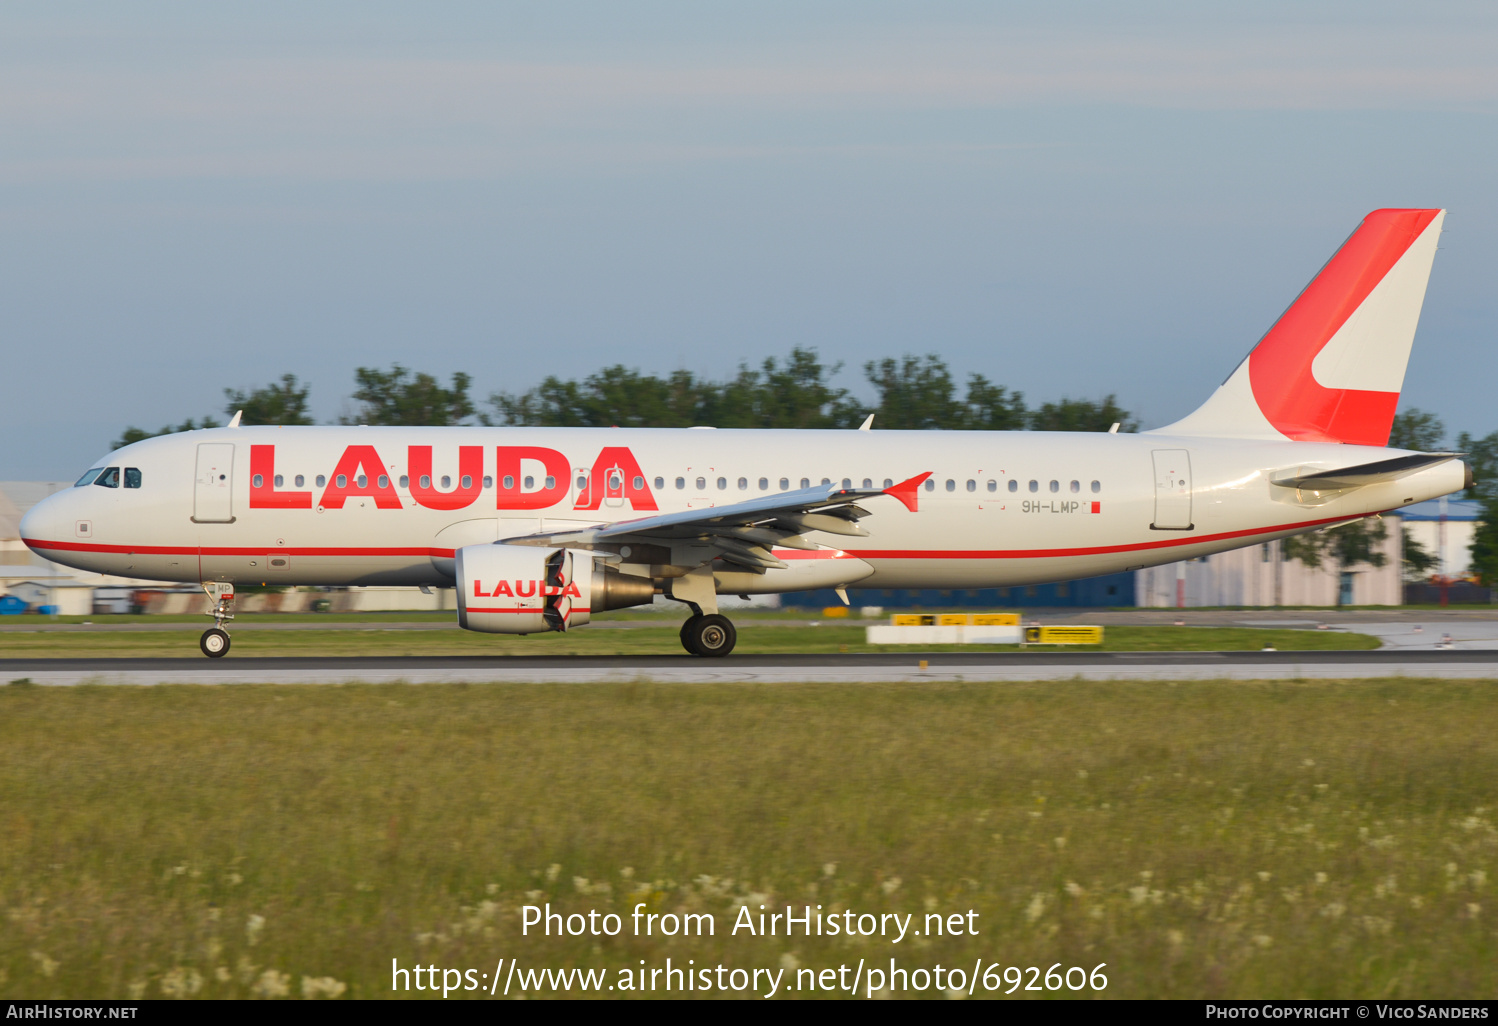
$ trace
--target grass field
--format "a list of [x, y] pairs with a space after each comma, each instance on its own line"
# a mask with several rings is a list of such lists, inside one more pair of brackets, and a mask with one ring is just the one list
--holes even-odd
[[[478, 634], [459, 630], [403, 630], [372, 625], [365, 629], [313, 630], [236, 630], [229, 660], [270, 656], [603, 655], [684, 654], [678, 636], [679, 622], [633, 626], [627, 629], [582, 628], [569, 634], [526, 637]], [[1102, 646], [1078, 646], [1085, 650], [1122, 651], [1211, 651], [1260, 650], [1267, 642], [1280, 650], [1377, 649], [1376, 637], [1339, 631], [1157, 626], [1110, 626]], [[0, 658], [195, 656], [198, 652], [196, 633], [185, 631], [0, 633]], [[1013, 650], [1019, 646], [873, 646], [865, 644], [864, 627], [827, 622], [814, 626], [747, 620], [740, 624], [737, 653], [899, 652]], [[1052, 645], [1032, 650], [1055, 650]]]
[[[390, 995], [390, 961], [492, 973], [499, 957], [530, 967], [632, 969], [677, 964], [817, 970], [897, 958], [904, 967], [1106, 965], [1107, 997], [1490, 997], [1498, 987], [1498, 910], [1491, 890], [1498, 857], [1498, 695], [1489, 682], [1382, 681], [1299, 683], [1063, 683], [1027, 685], [481, 686], [0, 687], [0, 996], [21, 997]], [[791, 904], [865, 913], [976, 913], [977, 936], [889, 939], [730, 936], [738, 908]], [[563, 912], [619, 912], [627, 925], [618, 938], [520, 936], [519, 908], [548, 902]], [[628, 912], [640, 901], [653, 913], [713, 913], [714, 937], [631, 937]]]

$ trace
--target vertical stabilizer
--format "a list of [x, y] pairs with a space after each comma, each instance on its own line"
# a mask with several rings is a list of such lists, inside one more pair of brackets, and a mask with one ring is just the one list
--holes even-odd
[[1383, 446], [1387, 444], [1445, 212], [1438, 209], [1383, 209], [1371, 212], [1213, 396], [1189, 417], [1156, 431], [1163, 434], [1300, 440]]

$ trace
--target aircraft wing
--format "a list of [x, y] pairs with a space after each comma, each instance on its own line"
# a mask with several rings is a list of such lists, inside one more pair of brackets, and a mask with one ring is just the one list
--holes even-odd
[[573, 531], [544, 533], [504, 539], [503, 543], [588, 549], [626, 544], [659, 545], [694, 541], [716, 551], [719, 557], [755, 571], [787, 566], [770, 551], [775, 547], [814, 550], [820, 547], [802, 536], [813, 531], [863, 538], [869, 534], [857, 521], [871, 514], [856, 502], [883, 495], [893, 496], [913, 512], [917, 509], [917, 489], [932, 473], [926, 472], [885, 489], [844, 488], [830, 484], [784, 492], [726, 505], [681, 511]]
[[1286, 487], [1316, 491], [1347, 489], [1394, 480], [1460, 457], [1462, 453], [1430, 453], [1398, 457], [1377, 462], [1330, 470], [1310, 470], [1305, 473], [1293, 472], [1289, 476], [1272, 478], [1272, 483]]

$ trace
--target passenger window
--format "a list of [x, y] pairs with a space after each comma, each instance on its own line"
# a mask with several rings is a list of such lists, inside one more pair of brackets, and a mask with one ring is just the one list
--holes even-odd
[[1094, 493], [1099, 493], [1101, 489], [1100, 482], [1096, 480], [1091, 482], [1091, 491]]
[[134, 489], [140, 489], [142, 482], [142, 476], [141, 471], [137, 468], [130, 468], [126, 467], [124, 473], [124, 487]]
[[294, 487], [300, 488], [304, 486], [305, 482], [305, 477], [299, 474], [294, 477]]
[[695, 482], [696, 488], [700, 493], [706, 490], [707, 484], [705, 477], [698, 477]]
[[[419, 479], [419, 485], [424, 490], [429, 490], [433, 484], [430, 475], [422, 475]], [[512, 482], [512, 478], [506, 478], [506, 487], [509, 488]]]
[[357, 477], [356, 481], [357, 487], [363, 489], [368, 487], [368, 477], [362, 474]]
[[556, 484], [554, 476], [548, 475], [544, 480], [544, 487], [548, 490], [555, 488]]
[[259, 474], [255, 474], [252, 478], [252, 487], [258, 489], [263, 487], [263, 476]]
[[1008, 483], [1008, 491], [1012, 493], [1017, 492], [1019, 488], [1019, 481], [1016, 479], [1010, 479]]
[[851, 489], [852, 485], [851, 479], [844, 478], [846, 479], [842, 479], [842, 485], [841, 485], [843, 489]]
[[759, 490], [764, 491], [768, 490], [769, 486], [769, 482], [767, 478], [761, 477], [758, 481], [758, 486]]
[[622, 489], [622, 478], [617, 474], [610, 474], [607, 479], [607, 488], [617, 491]]
[[[524, 489], [528, 491], [534, 489], [534, 476], [526, 476], [523, 483]], [[444, 486], [446, 486], [446, 478], [444, 478]]]
[[111, 467], [102, 471], [98, 478], [94, 482], [95, 485], [109, 488], [119, 488], [119, 468]]
[[445, 490], [450, 489], [451, 484], [451, 480], [450, 476], [443, 476], [440, 480], [441, 488]]
[[104, 468], [94, 468], [85, 472], [75, 484], [75, 487], [81, 487], [91, 484], [102, 473]]
[[966, 490], [971, 493], [977, 491], [977, 485], [975, 480], [969, 479], [966, 483]]
[[493, 487], [493, 477], [489, 475], [485, 475], [482, 479], [482, 487], [487, 490]]
[[800, 481], [800, 488], [803, 489], [810, 487], [810, 478], [801, 478]]
[[682, 491], [685, 487], [685, 478], [681, 477], [677, 477], [675, 480], [675, 488]]
[[831, 482], [830, 478], [825, 477], [820, 480], [820, 485], [825, 486], [830, 484]]
[[790, 483], [789, 479], [784, 477], [779, 480], [779, 489], [782, 491], [787, 491], [790, 487]]
[[[472, 477], [469, 475], [463, 475], [460, 479], [460, 487], [465, 490], [471, 489], [472, 485]], [[381, 487], [385, 487], [385, 479], [382, 475], [381, 482]]]
[[723, 477], [719, 477], [716, 482], [718, 490], [725, 490], [727, 487], [727, 479]]
[[1070, 490], [1072, 493], [1076, 493], [1080, 492], [1080, 482], [1075, 480], [1070, 482]]
[[635, 476], [632, 481], [632, 486], [636, 491], [640, 491], [644, 489], [644, 485], [645, 483], [643, 477], [639, 476]]
[[987, 490], [991, 493], [996, 492], [998, 489], [997, 480], [989, 480], [987, 483]]
[[[380, 474], [377, 479], [377, 485], [379, 489], [384, 490], [390, 488], [390, 480], [388, 475]], [[468, 482], [472, 479], [464, 478], [465, 482]]]
[[341, 474], [336, 476], [336, 486], [341, 489], [347, 487], [347, 476]]
[[931, 492], [935, 490], [936, 486], [936, 482], [934, 478], [929, 478], [925, 481], [924, 486], [926, 491]]
[[737, 488], [740, 490], [748, 490], [748, 479], [742, 477], [737, 480]]
[[576, 487], [579, 492], [584, 491], [587, 487], [587, 477], [579, 476], [576, 480]]
[[315, 486], [320, 488], [325, 486], [326, 482], [326, 476], [320, 474], [315, 477]]
[[1049, 490], [1053, 493], [1059, 492], [1059, 481], [1055, 480], [1051, 480], [1049, 483]]
[[[514, 477], [511, 475], [506, 475], [502, 480], [502, 485], [505, 490], [513, 490], [514, 486]], [[423, 480], [423, 487], [427, 486], [428, 479], [424, 477]]]
[[1039, 482], [1033, 479], [1028, 482], [1028, 488], [1031, 493], [1039, 492]]
[[[402, 489], [409, 489], [409, 475], [401, 475], [399, 479], [399, 487]], [[489, 479], [486, 478], [486, 488]]]
[[[273, 478], [274, 487], [280, 489], [284, 484], [284, 479], [282, 475], [277, 474]], [[130, 468], [127, 468], [127, 487], [131, 487], [128, 483]]]
[[952, 479], [947, 479], [945, 483], [945, 489], [949, 492], [955, 491], [956, 487], [956, 482]]
[[656, 490], [661, 490], [665, 488], [665, 481], [663, 477], [657, 476], [654, 480], [654, 486]]
[[894, 483], [892, 479], [886, 478], [883, 482], [883, 487], [887, 489], [888, 488], [892, 487]]

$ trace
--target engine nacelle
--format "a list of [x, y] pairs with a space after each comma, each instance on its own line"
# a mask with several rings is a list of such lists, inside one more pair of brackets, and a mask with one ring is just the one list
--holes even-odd
[[591, 612], [650, 603], [656, 593], [652, 580], [595, 568], [592, 553], [584, 550], [555, 549], [505, 544], [480, 544], [458, 548], [455, 555], [459, 627], [489, 633], [522, 634], [566, 630], [589, 623]]

